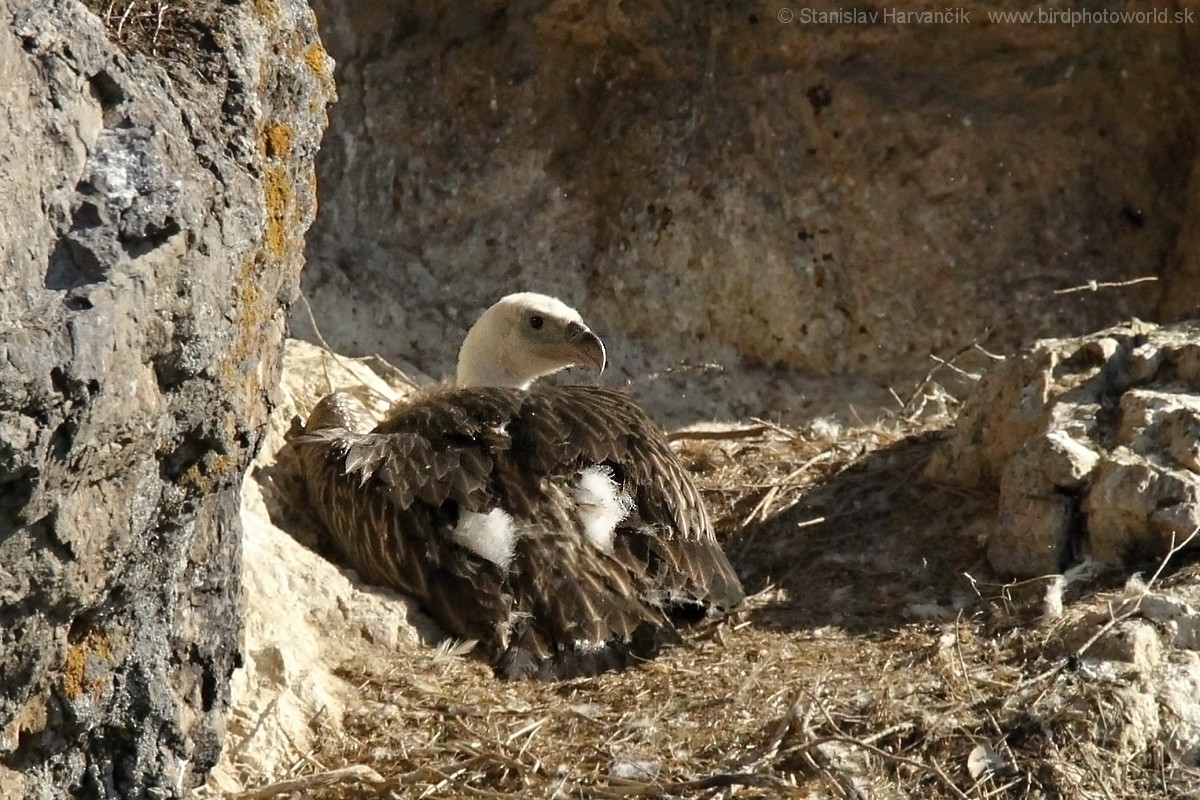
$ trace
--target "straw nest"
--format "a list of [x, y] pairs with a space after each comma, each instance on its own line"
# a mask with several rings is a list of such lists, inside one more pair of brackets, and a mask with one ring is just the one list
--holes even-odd
[[1133, 664], [1089, 668], [1088, 652], [1100, 638], [1072, 642], [1065, 633], [1086, 611], [1110, 606], [1108, 629], [1121, 620], [1116, 579], [1093, 578], [1068, 614], [1046, 614], [1053, 579], [1005, 585], [989, 577], [982, 552], [988, 524], [995, 512], [994, 496], [956, 493], [918, 482], [920, 470], [952, 417], [954, 401], [925, 390], [942, 404], [938, 413], [899, 413], [882, 422], [845, 429], [824, 422], [793, 430], [758, 419], [744, 425], [680, 430], [671, 438], [691, 467], [719, 520], [719, 532], [751, 595], [744, 610], [726, 621], [692, 630], [688, 645], [632, 671], [556, 684], [500, 682], [460, 644], [410, 648], [353, 662], [342, 673], [358, 687], [359, 704], [341, 727], [327, 726], [318, 748], [296, 756], [291, 776], [240, 797], [389, 798], [432, 797], [916, 797], [925, 798], [1126, 797], [1171, 796], [1195, 777], [1170, 766], [1157, 739], [1139, 740], [1129, 725], [1137, 710], [1117, 689], [1135, 678]]

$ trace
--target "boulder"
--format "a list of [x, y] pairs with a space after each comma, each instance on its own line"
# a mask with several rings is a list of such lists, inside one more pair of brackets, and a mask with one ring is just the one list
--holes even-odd
[[216, 762], [222, 745], [231, 674], [241, 660], [241, 565], [240, 486], [276, 396], [287, 305], [296, 298], [304, 234], [315, 212], [313, 162], [332, 95], [331, 62], [318, 42], [314, 14], [299, 0], [164, 5], [160, 28], [114, 44], [121, 19], [103, 19], [78, 0], [0, 0], [0, 181], [0, 498], [0, 795], [20, 797], [183, 797]]
[[1030, 349], [1005, 360], [982, 379], [964, 405], [950, 437], [935, 454], [924, 475], [941, 484], [998, 491], [998, 519], [988, 544], [988, 558], [999, 571], [1022, 577], [1059, 573], [1073, 559], [1087, 555], [1111, 564], [1163, 558], [1176, 548], [1200, 548], [1200, 357], [1200, 322], [1161, 327], [1135, 322], [1083, 337], [1040, 341]]
[[346, 678], [365, 663], [390, 663], [400, 651], [419, 648], [419, 641], [437, 642], [442, 636], [409, 599], [387, 589], [362, 584], [352, 570], [342, 569], [318, 551], [319, 532], [316, 514], [306, 505], [306, 488], [282, 444], [292, 421], [305, 419], [317, 401], [332, 390], [358, 393], [379, 417], [411, 387], [386, 380], [363, 363], [341, 357], [305, 342], [289, 339], [285, 345], [279, 405], [272, 412], [261, 449], [243, 485], [241, 515], [243, 529], [245, 620], [243, 664], [233, 674], [228, 745], [207, 789], [212, 797], [233, 794], [286, 776], [297, 758], [319, 748], [322, 734], [342, 729], [344, 712], [362, 702], [362, 689]]

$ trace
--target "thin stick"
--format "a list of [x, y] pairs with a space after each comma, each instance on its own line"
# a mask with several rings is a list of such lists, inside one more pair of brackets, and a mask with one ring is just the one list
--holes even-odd
[[119, 21], [116, 32], [117, 38], [120, 39], [125, 24], [130, 14], [133, 9], [134, 3], [130, 2], [129, 6], [126, 8]]
[[353, 765], [320, 773], [276, 782], [260, 788], [245, 791], [233, 796], [235, 800], [262, 800], [280, 795], [297, 792], [302, 796], [310, 795], [312, 789], [329, 787], [349, 783], [383, 784], [385, 780], [377, 771], [364, 765]]
[[159, 35], [162, 29], [164, 16], [169, 7], [168, 3], [159, 3], [157, 10], [157, 17], [155, 30], [152, 39], [152, 48], [156, 51], [158, 44]]
[[1147, 282], [1154, 282], [1158, 281], [1158, 277], [1154, 276], [1146, 276], [1125, 281], [1115, 282], [1098, 282], [1092, 279], [1083, 285], [1052, 291], [1056, 295], [1061, 295], [1079, 292], [1088, 291], [1095, 292], [1102, 288], [1120, 288]]
[[686, 429], [674, 431], [667, 434], [667, 439], [671, 442], [685, 440], [725, 440], [751, 438], [758, 437], [772, 428], [764, 425], [753, 425], [729, 429], [714, 430], [710, 429]]
[[740, 527], [746, 527], [757, 519], [764, 520], [769, 516], [771, 509], [770, 507], [781, 488], [790, 485], [813, 465], [832, 457], [833, 451], [827, 450], [807, 460], [781, 480], [773, 482], [771, 487], [742, 522]]
[[670, 795], [737, 786], [751, 786], [794, 789], [792, 785], [777, 777], [766, 773], [740, 772], [738, 773], [718, 773], [702, 778], [686, 781], [662, 784], [630, 783], [625, 787], [615, 786], [607, 790], [616, 795], [634, 795], [639, 794]]
[[980, 373], [969, 372], [959, 367], [950, 361], [943, 359], [936, 355], [931, 353], [929, 356], [931, 360], [940, 365], [948, 368], [957, 374], [972, 381], [979, 381], [981, 377]]
[[[321, 345], [338, 363], [343, 357], [334, 351], [325, 339], [318, 326], [311, 306], [306, 296], [302, 292], [300, 298], [307, 312], [313, 331]], [[329, 394], [334, 391], [332, 379], [329, 374], [326, 362], [322, 359], [322, 369]], [[395, 399], [386, 396], [369, 384], [361, 384], [373, 394], [386, 402], [390, 405]]]
[[939, 763], [936, 759], [929, 759], [935, 773], [942, 781], [944, 785], [952, 791], [955, 795], [963, 800], [969, 800], [969, 796], [960, 789], [944, 771]]
[[1003, 361], [1007, 358], [1001, 354], [993, 353], [984, 348], [977, 342], [973, 344], [973, 348], [989, 358], [996, 361]]
[[258, 716], [253, 727], [237, 744], [229, 754], [228, 759], [230, 763], [235, 763], [237, 758], [247, 744], [261, 729], [267, 718], [275, 709], [280, 701], [281, 694], [276, 694]]

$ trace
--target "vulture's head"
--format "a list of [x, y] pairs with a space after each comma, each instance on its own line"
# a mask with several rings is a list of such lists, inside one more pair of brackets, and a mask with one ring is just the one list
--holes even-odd
[[583, 322], [578, 312], [553, 297], [535, 293], [518, 293], [506, 296], [485, 311], [466, 336], [459, 354], [456, 383], [461, 387], [481, 386], [527, 388], [538, 378], [574, 366], [589, 366], [602, 373], [606, 363], [606, 353], [603, 343]]

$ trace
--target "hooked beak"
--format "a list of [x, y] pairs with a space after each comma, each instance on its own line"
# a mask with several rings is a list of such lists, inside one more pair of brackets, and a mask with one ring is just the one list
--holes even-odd
[[598, 336], [585, 326], [577, 322], [570, 322], [567, 328], [567, 338], [573, 349], [578, 359], [578, 364], [593, 367], [598, 374], [602, 373], [606, 365], [606, 351], [603, 343]]

